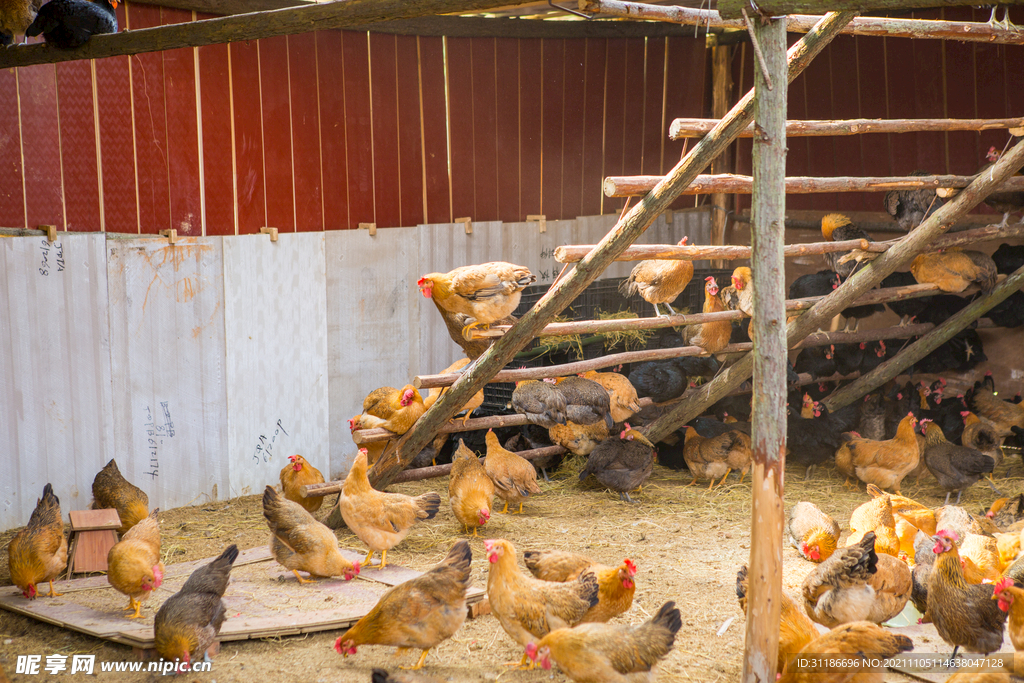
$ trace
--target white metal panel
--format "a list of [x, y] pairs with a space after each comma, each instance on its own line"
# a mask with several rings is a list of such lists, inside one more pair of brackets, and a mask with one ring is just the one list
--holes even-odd
[[90, 505], [92, 479], [111, 454], [113, 435], [107, 285], [103, 235], [78, 235], [61, 233], [58, 240], [50, 244], [45, 237], [0, 237], [0, 348], [5, 349], [0, 356], [0, 473], [0, 530], [25, 525], [46, 482], [51, 483], [65, 513]]
[[363, 230], [329, 231], [326, 236], [326, 315], [329, 365], [330, 429], [330, 470], [332, 478], [344, 477], [356, 453], [347, 421], [362, 411], [362, 399], [372, 390], [382, 386], [400, 387], [410, 382], [421, 366], [421, 317], [440, 317], [434, 310], [420, 309], [424, 303], [432, 309], [434, 304], [421, 297], [415, 282], [424, 272], [418, 270], [419, 228], [391, 228], [379, 230], [373, 238]]
[[182, 238], [172, 247], [163, 239], [141, 238], [109, 241], [107, 245], [114, 419], [114, 452], [123, 475], [148, 493], [151, 507], [170, 508], [228, 495], [227, 408], [225, 384], [224, 280], [221, 238]]
[[325, 233], [281, 234], [276, 244], [263, 234], [223, 237], [225, 307], [224, 312], [227, 355], [226, 376], [228, 419], [228, 450], [220, 456], [230, 462], [230, 496], [261, 493], [267, 484], [276, 484], [289, 455], [299, 453], [321, 472], [329, 472], [327, 313], [326, 308]]

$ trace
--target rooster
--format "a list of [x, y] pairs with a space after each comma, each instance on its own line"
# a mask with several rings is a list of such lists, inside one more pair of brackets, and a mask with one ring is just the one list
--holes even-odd
[[[635, 266], [628, 277], [619, 285], [619, 291], [625, 296], [638, 294], [645, 300], [653, 305], [656, 316], [668, 317], [659, 311], [658, 304], [664, 304], [673, 315], [677, 313], [671, 308], [671, 303], [683, 292], [693, 275], [694, 269], [691, 260], [673, 259], [671, 260], [644, 260]], [[688, 238], [684, 236], [678, 244], [685, 247]]]
[[[871, 241], [870, 235], [860, 228], [856, 227], [848, 217], [842, 214], [834, 213], [823, 217], [821, 223], [821, 233], [826, 241], [836, 242], [860, 239]], [[864, 264], [878, 257], [881, 253], [875, 252], [866, 252], [860, 249], [852, 249], [846, 252], [831, 252], [824, 255], [827, 265], [842, 279], [847, 279]]]
[[[934, 189], [920, 189], [916, 190], [892, 190], [885, 193], [883, 200], [885, 209], [896, 221], [900, 228], [908, 233], [944, 204], [944, 200], [938, 197]], [[929, 176], [930, 172], [918, 170], [913, 172], [910, 176]]]
[[[690, 341], [695, 345], [700, 347], [708, 353], [713, 354], [720, 352], [729, 344], [732, 331], [732, 323], [728, 321], [702, 323], [696, 326], [697, 331]], [[719, 288], [714, 277], [708, 276], [705, 280], [705, 299], [702, 310], [704, 314], [721, 312], [726, 310], [725, 306], [719, 296]]]
[[424, 297], [432, 299], [438, 306], [453, 313], [461, 313], [474, 320], [462, 328], [462, 335], [469, 341], [472, 337], [472, 330], [477, 327], [488, 328], [490, 324], [509, 316], [518, 306], [522, 290], [537, 280], [528, 268], [505, 262], [490, 262], [484, 264], [459, 267], [446, 274], [438, 273], [426, 274], [418, 280], [417, 284]]

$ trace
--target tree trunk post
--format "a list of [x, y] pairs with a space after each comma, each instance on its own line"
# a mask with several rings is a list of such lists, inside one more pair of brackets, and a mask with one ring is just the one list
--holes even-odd
[[[733, 84], [730, 65], [731, 46], [717, 46], [712, 49], [712, 81], [713, 93], [712, 116], [719, 121], [728, 112], [731, 100]], [[723, 193], [714, 193], [711, 198], [711, 245], [724, 245], [730, 205], [730, 196]], [[726, 173], [730, 171], [729, 154], [722, 154], [713, 162], [711, 170], [713, 174]], [[715, 260], [713, 267], [724, 268], [722, 260]]]

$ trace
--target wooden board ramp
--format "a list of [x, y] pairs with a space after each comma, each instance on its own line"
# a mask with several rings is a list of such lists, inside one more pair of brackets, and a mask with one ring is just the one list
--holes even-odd
[[[229, 615], [220, 633], [220, 641], [230, 641], [285, 636], [349, 627], [366, 614], [389, 588], [421, 575], [419, 571], [396, 565], [389, 565], [383, 569], [365, 568], [355, 580], [346, 581], [339, 577], [317, 580], [315, 585], [299, 585], [294, 574], [274, 561], [267, 546], [241, 551], [234, 565], [230, 583], [224, 597]], [[143, 603], [143, 619], [126, 619], [124, 596], [112, 589], [104, 575], [54, 583], [61, 597], [26, 600], [16, 586], [0, 588], [0, 608], [60, 627], [143, 650], [154, 648], [153, 620], [161, 603], [177, 591], [195, 569], [215, 559], [210, 558], [168, 566], [163, 583], [155, 595]], [[484, 589], [472, 586], [466, 596], [471, 616], [484, 613]], [[350, 561], [363, 561], [365, 554], [343, 549], [341, 554]]]

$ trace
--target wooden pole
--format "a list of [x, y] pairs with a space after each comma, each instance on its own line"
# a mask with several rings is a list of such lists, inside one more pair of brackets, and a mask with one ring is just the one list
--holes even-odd
[[[732, 48], [728, 46], [717, 46], [712, 49], [712, 85], [713, 91], [712, 114], [717, 121], [727, 113], [731, 102], [733, 85], [730, 59]], [[727, 227], [730, 208], [730, 196], [724, 193], [714, 193], [711, 198], [711, 245], [725, 245], [725, 232]], [[727, 153], [715, 158], [711, 168], [712, 174], [728, 173], [731, 169], [730, 158]], [[712, 265], [716, 268], [724, 268], [722, 260], [716, 260]]]
[[822, 402], [831, 410], [837, 410], [851, 403], [901, 373], [907, 368], [923, 358], [1022, 287], [1024, 283], [1024, 266], [1012, 274], [989, 293], [977, 299], [933, 330], [896, 355], [856, 381], [838, 390], [828, 397]]
[[[934, 39], [1005, 44], [1024, 44], [1024, 31], [1005, 29], [980, 22], [960, 22], [879, 17], [856, 17], [841, 32], [847, 34], [896, 38]], [[718, 11], [692, 9], [687, 7], [655, 5], [619, 0], [586, 0], [580, 8], [586, 11], [598, 13], [604, 17], [614, 16], [635, 20], [658, 21], [711, 28], [725, 28], [746, 29], [743, 19], [724, 19]], [[798, 33], [811, 29], [821, 17], [814, 15], [791, 14], [786, 18], [788, 31]]]
[[778, 648], [781, 600], [784, 456], [786, 447], [787, 351], [784, 272], [786, 121], [787, 90], [785, 78], [786, 29], [784, 20], [755, 21], [754, 38], [763, 55], [762, 69], [754, 69], [757, 110], [755, 125], [760, 133], [753, 143], [753, 172], [757, 180], [752, 197], [752, 267], [755, 282], [751, 336], [754, 340], [752, 416], [752, 511], [749, 583], [742, 683], [773, 682]]
[[[1002, 119], [905, 119], [797, 120], [787, 121], [786, 129], [787, 138], [792, 137], [856, 135], [868, 133], [898, 133], [928, 131], [974, 131], [1019, 128], [1024, 127], [1024, 118], [1006, 118]], [[677, 118], [671, 123], [669, 139], [700, 138], [713, 127], [716, 119], [688, 118]], [[753, 138], [753, 127], [748, 127], [741, 133], [740, 138]]]
[[[921, 0], [829, 0], [828, 5], [836, 10], [853, 10], [863, 12], [893, 10], [912, 10], [922, 6]], [[819, 0], [758, 0], [757, 9], [762, 17], [785, 15], [818, 10], [822, 4]], [[750, 8], [749, 0], [719, 0], [717, 5], [720, 15], [725, 19], [736, 19], [742, 16], [742, 10]], [[962, 0], [927, 0], [924, 5], [930, 7], [949, 7], [963, 5]], [[1005, 4], [1020, 4], [1021, 0], [1000, 0]]]
[[[847, 192], [887, 192], [895, 189], [962, 188], [970, 184], [976, 176], [933, 175], [929, 176], [891, 177], [790, 177], [785, 180], [785, 193], [790, 194], [834, 193]], [[700, 175], [682, 194], [710, 194], [718, 192], [741, 194], [750, 194], [753, 186], [751, 177], [738, 174]], [[626, 197], [644, 195], [662, 179], [657, 176], [614, 176], [605, 178], [602, 186], [607, 197]], [[1024, 176], [1009, 178], [1003, 187], [995, 188], [993, 192], [1024, 190]]]
[[274, 36], [307, 33], [319, 30], [346, 28], [422, 16], [483, 10], [503, 6], [527, 4], [530, 0], [331, 0], [333, 1], [224, 17], [94, 36], [82, 46], [73, 50], [62, 50], [46, 44], [20, 45], [0, 51], [0, 68], [126, 55], [221, 43], [245, 41]]
[[[748, 93], [712, 131], [698, 142], [684, 159], [646, 196], [627, 213], [595, 248], [593, 252], [585, 258], [563, 279], [555, 284], [514, 327], [474, 362], [461, 377], [416, 423], [393, 448], [386, 449], [370, 473], [371, 484], [381, 487], [392, 481], [410, 459], [420, 452], [444, 424], [492, 377], [556, 315], [572, 302], [592, 281], [662, 213], [690, 182], [735, 139], [735, 133], [749, 123], [753, 113], [752, 93]], [[789, 80], [795, 79], [851, 18], [853, 13], [828, 14], [822, 21], [821, 25], [798, 41], [789, 52]]]

